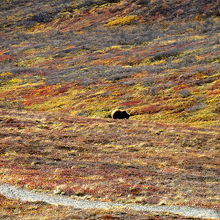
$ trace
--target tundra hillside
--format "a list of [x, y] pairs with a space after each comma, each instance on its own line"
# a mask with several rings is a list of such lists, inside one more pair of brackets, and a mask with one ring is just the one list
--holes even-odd
[[[128, 120], [98, 119], [79, 117], [74, 118], [60, 113], [43, 113], [8, 110], [0, 110], [0, 182], [24, 187], [32, 190], [70, 196], [75, 199], [110, 201], [124, 203], [136, 203], [148, 205], [182, 205], [220, 210], [219, 195], [219, 154], [220, 128], [197, 128], [188, 126], [172, 125], [144, 122], [140, 120]], [[16, 215], [16, 210], [10, 210], [10, 202], [5, 202], [2, 208], [5, 213], [10, 212]], [[50, 206], [46, 205], [41, 208], [44, 213], [46, 208], [50, 210]], [[37, 204], [33, 204], [35, 210], [40, 210]], [[122, 218], [123, 210], [118, 210]], [[20, 205], [20, 209], [26, 206]], [[170, 219], [169, 214], [166, 219]]]
[[[220, 82], [219, 53], [220, 31], [219, 0], [93, 0], [2, 0], [0, 6], [0, 184], [9, 184], [26, 188], [31, 190], [69, 196], [75, 199], [94, 200], [147, 205], [167, 205], [200, 207], [220, 210], [219, 193], [219, 185], [220, 107]], [[185, 217], [167, 213], [151, 213], [128, 210], [74, 210], [70, 207], [56, 206], [40, 202], [28, 202], [14, 201], [0, 195], [0, 219], [29, 219], [34, 218], [59, 219], [186, 219]], [[108, 118], [113, 109], [123, 109], [131, 115], [130, 119], [116, 120]]]
[[128, 1], [112, 0], [80, 0], [76, 1], [68, 0], [37, 0], [33, 1], [27, 0], [9, 0], [1, 2], [0, 31], [0, 81], [0, 107], [9, 108], [45, 111], [58, 111], [76, 116], [104, 118], [108, 116], [110, 111], [114, 108], [122, 108], [133, 114], [134, 119], [175, 123], [188, 123], [198, 126], [218, 125], [220, 110], [219, 38], [220, 40], [219, 0], [204, 1], [192, 0], [185, 1], [147, 0]]

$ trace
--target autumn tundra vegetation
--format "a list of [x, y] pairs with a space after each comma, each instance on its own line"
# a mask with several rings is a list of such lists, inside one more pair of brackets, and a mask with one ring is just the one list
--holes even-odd
[[[87, 200], [96, 200], [153, 205], [181, 205], [219, 209], [219, 172], [220, 120], [220, 82], [219, 53], [220, 35], [219, 0], [213, 0], [93, 0], [7, 0], [0, 3], [0, 183], [8, 183], [34, 190], [64, 195]], [[87, 212], [44, 204], [14, 201], [0, 196], [0, 218], [26, 218], [41, 213], [42, 218], [46, 215], [48, 219], [59, 218], [67, 218], [108, 219], [145, 219], [167, 219], [174, 218], [185, 219], [181, 216], [172, 216], [166, 213], [145, 213], [116, 210], [91, 210]], [[114, 120], [108, 117], [114, 109], [123, 109], [116, 118], [131, 118], [128, 120]]]

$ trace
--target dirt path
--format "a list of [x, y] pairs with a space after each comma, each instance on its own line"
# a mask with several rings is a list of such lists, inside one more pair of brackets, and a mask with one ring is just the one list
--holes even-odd
[[27, 201], [31, 202], [42, 201], [51, 204], [56, 205], [71, 206], [75, 208], [82, 209], [97, 208], [101, 209], [118, 208], [125, 208], [132, 209], [137, 211], [160, 212], [169, 212], [174, 214], [178, 214], [186, 217], [216, 219], [220, 219], [220, 211], [209, 209], [201, 208], [197, 208], [182, 206], [149, 206], [139, 205], [125, 204], [110, 202], [92, 201], [78, 200], [70, 198], [66, 196], [56, 195], [52, 195], [45, 193], [39, 193], [9, 185], [4, 184], [0, 184], [0, 193], [8, 198], [13, 199], [19, 199], [22, 201]]

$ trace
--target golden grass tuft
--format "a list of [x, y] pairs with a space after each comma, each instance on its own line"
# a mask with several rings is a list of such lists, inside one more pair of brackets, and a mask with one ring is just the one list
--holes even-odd
[[129, 25], [136, 22], [140, 19], [138, 16], [134, 15], [129, 15], [127, 16], [119, 17], [111, 21], [110, 21], [106, 24], [104, 25], [109, 27], [120, 26]]

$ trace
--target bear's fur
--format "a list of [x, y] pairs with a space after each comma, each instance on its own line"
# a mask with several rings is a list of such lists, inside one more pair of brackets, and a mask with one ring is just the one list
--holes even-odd
[[124, 110], [116, 109], [114, 110], [113, 110], [111, 114], [111, 118], [116, 119], [126, 119], [124, 118], [129, 119], [130, 115], [131, 114], [129, 114]]

